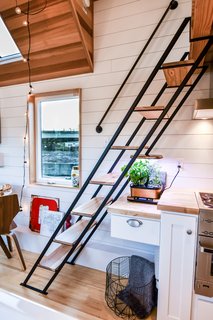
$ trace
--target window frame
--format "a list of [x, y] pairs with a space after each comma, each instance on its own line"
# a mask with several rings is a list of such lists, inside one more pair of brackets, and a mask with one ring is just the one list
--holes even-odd
[[[29, 180], [30, 184], [45, 185], [45, 186], [60, 187], [75, 189], [79, 190], [81, 186], [82, 177], [81, 162], [81, 142], [82, 138], [81, 131], [81, 89], [72, 89], [68, 90], [56, 91], [34, 94], [29, 97], [29, 119], [28, 117], [29, 125]], [[71, 98], [73, 97], [79, 97], [79, 154], [78, 158], [79, 174], [79, 186], [77, 187], [72, 186], [69, 179], [66, 183], [66, 181], [62, 179], [52, 178], [42, 178], [41, 175], [41, 142], [39, 138], [41, 135], [41, 118], [39, 119], [41, 113], [38, 109], [41, 107], [39, 102], [45, 99], [48, 101], [55, 100], [63, 100], [67, 98]]]
[[9, 53], [9, 48], [7, 45], [8, 53], [8, 54], [1, 56], [0, 54], [0, 65], [7, 64], [14, 62], [23, 60], [23, 57], [21, 52], [15, 41], [12, 36], [7, 26], [4, 21], [0, 13], [0, 31], [2, 32], [3, 38], [4, 36], [7, 40], [7, 43], [10, 42], [9, 46], [11, 46], [12, 44], [13, 49], [10, 48], [10, 52]]

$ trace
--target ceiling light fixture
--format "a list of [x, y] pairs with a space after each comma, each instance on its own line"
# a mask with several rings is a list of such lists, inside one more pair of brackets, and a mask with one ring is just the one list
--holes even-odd
[[213, 119], [213, 98], [208, 98], [210, 99], [199, 99], [195, 101], [195, 108], [193, 116], [193, 119]]

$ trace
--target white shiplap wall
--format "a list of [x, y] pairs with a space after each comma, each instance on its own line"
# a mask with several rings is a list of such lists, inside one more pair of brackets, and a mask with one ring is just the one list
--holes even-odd
[[[36, 93], [82, 87], [82, 169], [83, 181], [86, 178], [136, 95], [139, 91], [177, 29], [184, 17], [190, 15], [191, 9], [189, 0], [180, 0], [178, 8], [170, 12], [153, 42], [148, 49], [142, 61], [137, 68], [103, 125], [103, 133], [97, 134], [95, 130], [97, 124], [146, 41], [171, 0], [101, 0], [95, 3], [95, 38], [94, 42], [95, 54], [95, 66], [93, 74], [57, 79], [34, 83]], [[184, 167], [174, 184], [173, 189], [185, 188], [203, 190], [212, 190], [213, 184], [213, 121], [193, 121], [192, 116], [194, 100], [198, 98], [209, 98], [210, 77], [208, 73], [203, 78], [173, 122], [159, 142], [155, 151], [164, 155], [161, 165], [168, 173], [168, 183], [173, 178], [177, 168], [177, 160], [184, 161]], [[14, 191], [19, 192], [22, 184], [23, 167], [23, 141], [25, 122], [26, 97], [28, 90], [27, 84], [0, 88], [1, 118], [1, 136], [0, 153], [2, 157], [0, 171], [0, 183], [11, 183], [14, 187]], [[29, 222], [29, 208], [31, 194], [60, 197], [60, 210], [65, 211], [78, 191], [59, 188], [31, 185], [27, 182], [24, 192], [23, 205], [24, 209], [17, 218], [18, 224], [27, 226]], [[140, 247], [134, 243], [125, 243], [109, 237], [109, 219], [106, 220], [92, 239], [97, 243], [115, 246]], [[143, 105], [149, 105], [164, 82], [163, 74], [160, 72], [142, 100]], [[183, 52], [188, 49], [188, 34], [186, 30], [166, 61], [174, 61], [182, 56]], [[117, 142], [124, 142], [135, 126], [139, 115], [133, 115]], [[108, 156], [101, 171], [106, 170], [116, 156], [116, 151], [112, 151]], [[133, 143], [140, 142], [142, 137], [148, 132], [150, 123], [146, 123]], [[167, 102], [173, 91], [171, 88], [161, 100], [160, 104]], [[95, 186], [90, 186], [82, 201], [88, 199]], [[128, 153], [123, 160], [128, 159]]]

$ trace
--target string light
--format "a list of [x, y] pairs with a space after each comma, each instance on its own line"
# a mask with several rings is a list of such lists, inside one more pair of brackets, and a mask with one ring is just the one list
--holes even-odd
[[18, 13], [18, 15], [22, 13], [22, 12], [20, 8], [21, 7], [16, 6], [15, 11], [17, 15]]
[[18, 4], [18, 0], [16, 0], [16, 4], [15, 11], [17, 15], [18, 13], [18, 15], [22, 13], [26, 15], [36, 15], [40, 13], [46, 9], [47, 5], [47, 0], [44, 1], [44, 4], [42, 8], [36, 11], [30, 11], [29, 9], [29, 12], [27, 7], [27, 11], [22, 10], [19, 6]]
[[28, 162], [27, 155], [28, 136], [29, 120], [29, 108], [30, 104], [32, 101], [32, 96], [34, 88], [33, 87], [31, 79], [31, 67], [30, 63], [31, 47], [31, 38], [30, 19], [30, 15], [33, 15], [38, 14], [44, 10], [47, 6], [47, 0], [46, 0], [42, 9], [32, 12], [30, 10], [30, 0], [28, 0], [27, 5], [27, 10], [26, 12], [20, 9], [18, 5], [18, 1], [16, 0], [16, 5], [15, 12], [18, 14], [22, 14], [22, 13], [26, 15], [26, 21], [23, 21], [23, 25], [27, 26], [28, 38], [28, 48], [27, 57], [22, 59], [24, 60], [22, 61], [27, 62], [28, 70], [28, 81], [29, 91], [27, 99], [26, 109], [25, 116], [26, 121], [25, 122], [24, 145], [23, 156], [23, 177], [21, 190], [20, 197], [20, 211], [23, 211], [22, 203], [23, 197], [24, 188], [26, 183], [26, 167]]

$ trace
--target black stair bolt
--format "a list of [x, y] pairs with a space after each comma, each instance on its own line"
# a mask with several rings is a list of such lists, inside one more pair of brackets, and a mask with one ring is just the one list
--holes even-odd
[[170, 4], [170, 9], [173, 10], [177, 8], [178, 6], [178, 1], [172, 0]]

